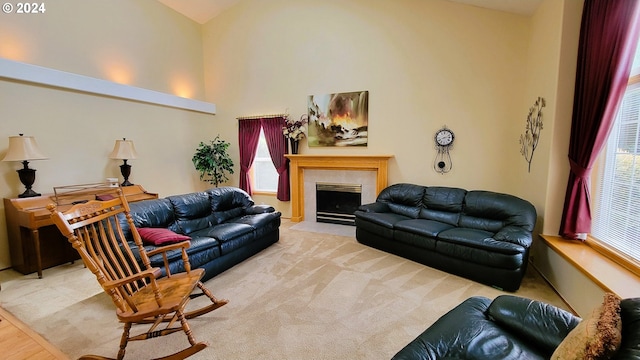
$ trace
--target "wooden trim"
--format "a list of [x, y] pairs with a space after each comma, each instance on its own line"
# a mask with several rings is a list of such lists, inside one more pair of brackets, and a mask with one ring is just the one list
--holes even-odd
[[256, 190], [258, 191], [253, 191], [253, 195], [271, 196], [276, 196], [277, 194], [277, 192], [268, 191]]
[[568, 240], [558, 236], [544, 235], [540, 235], [540, 238], [552, 249], [602, 289], [607, 292], [612, 292], [623, 298], [627, 298], [640, 297], [640, 277], [619, 264], [615, 261], [603, 255], [584, 242], [579, 240]]
[[595, 238], [588, 236], [585, 244], [589, 246], [599, 253], [605, 256], [613, 261], [631, 272], [637, 276], [640, 276], [640, 266], [637, 261], [627, 257], [619, 252], [609, 247], [604, 243]]
[[341, 170], [370, 170], [376, 172], [376, 195], [380, 193], [383, 189], [387, 187], [388, 167], [388, 161], [394, 155], [312, 155], [288, 154], [284, 156], [290, 160], [291, 204], [292, 210], [291, 221], [298, 222], [304, 220], [304, 169]]

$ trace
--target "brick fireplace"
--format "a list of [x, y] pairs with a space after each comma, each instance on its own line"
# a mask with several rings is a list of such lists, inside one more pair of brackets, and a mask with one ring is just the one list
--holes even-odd
[[375, 175], [375, 196], [383, 189], [387, 187], [387, 182], [388, 160], [394, 156], [390, 155], [318, 155], [290, 154], [286, 156], [290, 161], [291, 197], [292, 216], [291, 221], [298, 222], [305, 220], [305, 179], [304, 175], [306, 170], [325, 171], [372, 171]]

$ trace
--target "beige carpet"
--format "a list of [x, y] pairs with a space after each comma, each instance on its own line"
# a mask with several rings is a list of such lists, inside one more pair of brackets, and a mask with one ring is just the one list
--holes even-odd
[[[210, 346], [191, 358], [205, 359], [388, 359], [443, 314], [468, 297], [478, 295], [492, 298], [504, 292], [403, 259], [360, 244], [352, 237], [289, 229], [295, 224], [284, 221], [280, 241], [257, 255], [210, 280], [206, 284], [216, 296], [229, 299], [228, 305], [190, 322], [197, 340], [207, 341]], [[0, 272], [0, 305], [27, 324], [72, 358], [85, 354], [116, 356], [122, 326], [117, 322], [110, 300], [101, 290], [88, 270], [77, 263], [45, 270], [43, 279], [37, 279], [35, 274], [24, 276], [9, 270]], [[126, 359], [145, 359], [179, 350], [187, 345], [186, 337], [179, 333], [158, 339], [132, 343], [128, 346]], [[566, 308], [563, 302], [534, 270], [530, 270], [516, 295], [538, 299]]]

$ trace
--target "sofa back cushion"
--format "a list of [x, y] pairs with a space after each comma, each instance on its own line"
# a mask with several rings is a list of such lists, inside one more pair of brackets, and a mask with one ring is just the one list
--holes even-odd
[[217, 220], [212, 214], [210, 198], [208, 193], [204, 192], [198, 192], [181, 195], [177, 195], [166, 197], [172, 204], [176, 219], [177, 224], [180, 228], [182, 233], [188, 234], [211, 226], [217, 224]]
[[437, 221], [452, 225], [458, 225], [461, 211], [462, 212], [466, 190], [458, 188], [438, 187], [426, 187], [422, 201], [422, 208], [419, 217], [425, 219]]
[[423, 195], [426, 187], [412, 184], [401, 183], [392, 185], [382, 190], [377, 198], [377, 202], [386, 203], [392, 212], [398, 214], [413, 218], [417, 218], [420, 213]]
[[[172, 205], [168, 199], [153, 199], [130, 203], [129, 202], [130, 212], [135, 226], [139, 228], [149, 227], [152, 228], [167, 228], [175, 232], [180, 232], [176, 223]], [[130, 228], [123, 213], [118, 214], [118, 220], [122, 227], [125, 237], [129, 241], [133, 241], [132, 237], [130, 233]]]
[[232, 218], [238, 217], [244, 214], [245, 209], [255, 204], [249, 195], [242, 189], [234, 187], [220, 187], [207, 190], [210, 200], [210, 204], [213, 215], [216, 219], [217, 223], [223, 222]]
[[494, 233], [507, 226], [516, 226], [521, 227], [528, 231], [533, 231], [537, 217], [535, 207], [527, 201], [512, 195], [486, 191], [476, 190], [467, 192], [465, 199], [463, 213], [460, 218], [459, 226], [489, 231]]

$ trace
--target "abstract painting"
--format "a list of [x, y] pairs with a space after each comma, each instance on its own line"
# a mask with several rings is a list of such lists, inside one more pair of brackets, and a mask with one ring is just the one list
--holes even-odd
[[308, 99], [308, 146], [313, 147], [344, 146], [367, 146], [368, 140], [368, 91], [359, 91], [319, 95], [310, 95]]

